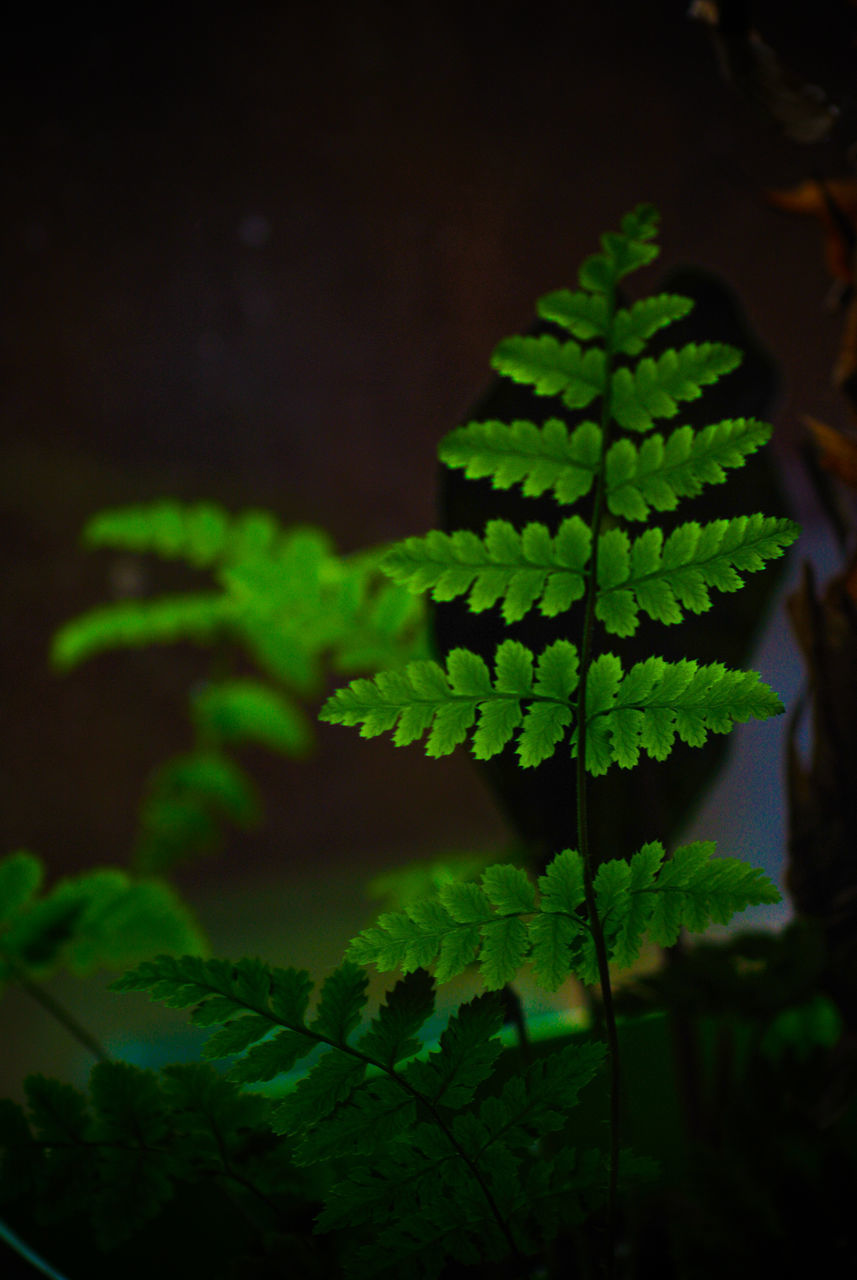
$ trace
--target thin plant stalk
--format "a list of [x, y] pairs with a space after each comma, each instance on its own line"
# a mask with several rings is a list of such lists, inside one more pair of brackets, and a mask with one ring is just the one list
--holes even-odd
[[598, 576], [598, 537], [604, 505], [604, 468], [609, 439], [610, 411], [610, 367], [612, 356], [612, 324], [615, 311], [615, 289], [611, 288], [607, 296], [608, 318], [605, 335], [605, 389], [601, 409], [601, 454], [594, 497], [592, 523], [593, 536], [584, 612], [577, 708], [577, 746], [576, 769], [577, 806], [577, 843], [582, 862], [587, 913], [596, 954], [602, 998], [608, 1056], [609, 1082], [609, 1135], [606, 1276], [612, 1280], [615, 1273], [618, 1171], [620, 1143], [620, 1072], [618, 1036], [614, 1011], [607, 950], [595, 897], [593, 856], [590, 847], [587, 802], [586, 756], [586, 694], [588, 671], [594, 657], [595, 611]]

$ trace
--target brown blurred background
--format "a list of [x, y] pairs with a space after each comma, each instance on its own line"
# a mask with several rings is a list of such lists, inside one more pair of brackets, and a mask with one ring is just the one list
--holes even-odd
[[[800, 148], [723, 81], [706, 26], [688, 19], [684, 0], [550, 4], [376, 3], [188, 4], [70, 8], [65, 19], [15, 18], [3, 47], [3, 361], [0, 445], [3, 760], [0, 781], [1, 850], [30, 847], [57, 873], [127, 860], [139, 798], [149, 770], [188, 743], [187, 690], [206, 660], [190, 648], [109, 655], [61, 678], [47, 668], [49, 638], [65, 619], [111, 597], [110, 556], [80, 551], [79, 529], [94, 510], [164, 496], [272, 508], [282, 521], [323, 524], [344, 551], [431, 527], [436, 445], [484, 385], [494, 342], [529, 324], [537, 295], [572, 281], [579, 261], [630, 206], [647, 199], [662, 210], [662, 267], [688, 261], [719, 271], [735, 288], [785, 377], [776, 440], [807, 536], [802, 553], [824, 540], [794, 461], [802, 411], [841, 424], [843, 403], [829, 383], [842, 320], [823, 309], [828, 286], [817, 225], [771, 210], [762, 190], [843, 172], [853, 116], [855, 9], [843, 0], [753, 6], [755, 24], [781, 57], [838, 103], [843, 115], [828, 144]], [[494, 803], [462, 754], [440, 762], [324, 726], [316, 759], [293, 764], [258, 753], [243, 756], [267, 798], [267, 825], [180, 877], [219, 947], [309, 966], [336, 962], [344, 940], [372, 913], [359, 893], [368, 872], [449, 849], [502, 847], [507, 834]], [[778, 877], [781, 841], [780, 738], [746, 748], [739, 784], [708, 808], [729, 834], [750, 817], [768, 837], [768, 869]], [[39, 1020], [23, 1008], [3, 1052], [10, 1075], [54, 1052]], [[764, 673], [787, 698], [800, 680], [780, 616], [768, 637]], [[106, 997], [61, 980], [57, 989], [104, 1023]], [[750, 801], [746, 759], [761, 765], [773, 791]]]

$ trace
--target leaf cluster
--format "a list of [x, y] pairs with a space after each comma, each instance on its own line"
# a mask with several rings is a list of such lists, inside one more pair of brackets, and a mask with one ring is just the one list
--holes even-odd
[[98, 967], [123, 968], [150, 954], [153, 946], [179, 952], [204, 950], [207, 945], [190, 911], [171, 887], [158, 880], [133, 877], [116, 868], [99, 868], [61, 879], [43, 893], [44, 865], [35, 855], [22, 851], [0, 858], [0, 983], [25, 978], [43, 978], [61, 966], [83, 976]]
[[[146, 949], [174, 952], [140, 960], [113, 988], [144, 992], [209, 1031], [201, 1064], [153, 1072], [106, 1061], [93, 1070], [88, 1094], [37, 1076], [27, 1082], [28, 1108], [0, 1105], [0, 1202], [31, 1201], [46, 1219], [88, 1219], [101, 1246], [109, 1249], [155, 1221], [187, 1184], [216, 1185], [274, 1231], [307, 1170], [322, 1202], [315, 1229], [337, 1242], [348, 1275], [438, 1278], [446, 1264], [511, 1263], [523, 1275], [526, 1260], [608, 1200], [614, 1217], [616, 1176], [641, 1176], [645, 1163], [632, 1155], [576, 1138], [568, 1120], [588, 1086], [598, 1087], [606, 1046], [579, 1040], [510, 1074], [499, 1070], [504, 1004], [498, 993], [529, 963], [540, 986], [553, 991], [572, 974], [587, 985], [638, 958], [645, 935], [661, 946], [779, 896], [765, 874], [698, 841], [668, 853], [653, 841], [629, 857], [600, 862], [569, 848], [554, 856], [536, 882], [512, 864], [487, 866], [477, 881], [450, 877], [360, 934], [317, 992], [306, 970], [175, 953], [183, 922], [162, 885], [101, 871], [63, 883], [39, 899], [40, 866], [24, 853], [0, 863], [0, 976], [131, 958], [142, 921]], [[552, 525], [491, 520], [484, 529], [408, 539], [385, 554], [381, 566], [396, 585], [378, 586], [379, 553], [344, 561], [316, 529], [282, 530], [270, 516], [171, 503], [98, 516], [86, 532], [90, 544], [178, 559], [215, 575], [216, 591], [113, 605], [70, 624], [56, 639], [54, 661], [67, 668], [105, 648], [170, 641], [239, 642], [266, 677], [208, 683], [193, 701], [196, 748], [157, 773], [144, 814], [141, 860], [170, 867], [181, 851], [212, 841], [219, 821], [252, 822], [257, 798], [225, 749], [248, 739], [294, 755], [309, 741], [299, 701], [317, 692], [327, 662], [352, 670], [389, 668], [335, 692], [320, 718], [359, 727], [365, 737], [391, 732], [398, 746], [425, 738], [428, 755], [445, 755], [469, 737], [474, 756], [488, 760], [513, 742], [522, 767], [539, 766], [562, 744], [593, 775], [668, 756], [677, 740], [696, 747], [740, 721], [777, 714], [782, 704], [756, 673], [654, 656], [629, 664], [585, 634], [560, 638], [538, 652], [511, 638], [496, 645], [492, 666], [470, 649], [454, 648], [443, 665], [408, 652], [415, 593], [430, 591], [439, 602], [465, 596], [473, 612], [495, 609], [507, 625], [534, 611], [562, 618], [585, 600], [588, 621], [619, 640], [633, 635], [642, 616], [670, 626], [709, 608], [711, 591], [732, 592], [794, 539], [793, 524], [757, 515], [632, 532], [627, 528], [720, 481], [768, 438], [769, 427], [748, 419], [654, 431], [739, 362], [734, 348], [695, 342], [650, 358], [646, 342], [689, 310], [688, 299], [667, 293], [624, 307], [616, 304], [618, 282], [655, 257], [656, 213], [640, 205], [579, 269], [579, 287], [543, 297], [539, 313], [570, 336], [509, 338], [495, 350], [494, 368], [580, 416], [597, 403], [601, 412], [571, 428], [560, 420], [471, 423], [446, 437], [440, 456], [451, 468], [569, 506], [592, 494], [594, 515], [569, 514]], [[477, 963], [486, 990], [450, 1014], [432, 1045], [436, 987]], [[367, 964], [404, 974], [369, 1018]]]
[[215, 577], [216, 591], [115, 602], [70, 621], [56, 634], [51, 657], [57, 669], [68, 670], [104, 650], [187, 640], [209, 644], [222, 637], [240, 642], [266, 675], [305, 695], [318, 689], [323, 675], [322, 656], [332, 654], [335, 670], [364, 666], [395, 657], [404, 634], [418, 625], [419, 609], [377, 576], [377, 552], [346, 558], [337, 555], [327, 534], [313, 527], [282, 528], [270, 512], [252, 511], [233, 517], [214, 504], [184, 505], [171, 500], [101, 513], [88, 522], [83, 535], [85, 545], [180, 560]]
[[194, 1024], [215, 1028], [202, 1050], [207, 1059], [233, 1058], [225, 1079], [238, 1085], [269, 1083], [315, 1054], [290, 1092], [269, 1103], [269, 1126], [284, 1138], [297, 1166], [328, 1165], [333, 1169], [317, 1229], [346, 1232], [349, 1274], [438, 1275], [446, 1257], [467, 1262], [532, 1253], [541, 1234], [552, 1234], [604, 1193], [603, 1163], [598, 1151], [546, 1153], [536, 1167], [526, 1158], [534, 1143], [564, 1127], [582, 1089], [600, 1069], [604, 1051], [600, 1044], [573, 1045], [498, 1088], [490, 1088], [501, 1046], [502, 1003], [493, 992], [474, 998], [453, 1013], [434, 1048], [428, 1048], [418, 1036], [434, 1013], [434, 984], [425, 970], [417, 967], [394, 986], [367, 1027], [363, 1021], [368, 980], [363, 969], [348, 960], [325, 980], [311, 1014], [312, 979], [303, 970], [271, 968], [258, 962], [162, 957], [142, 964], [113, 984], [119, 990], [144, 990], [167, 1006], [191, 1008]]
[[195, 748], [168, 761], [150, 778], [140, 811], [133, 864], [147, 873], [168, 871], [180, 861], [218, 849], [226, 823], [245, 829], [259, 821], [262, 806], [252, 780], [230, 753], [250, 743], [296, 758], [308, 754], [315, 740], [303, 703], [319, 694], [327, 669], [349, 672], [396, 664], [423, 651], [423, 610], [420, 602], [378, 572], [378, 551], [341, 558], [323, 530], [307, 527], [283, 529], [270, 513], [252, 510], [232, 517], [216, 504], [165, 502], [101, 512], [88, 523], [83, 536], [87, 546], [180, 561], [213, 577], [215, 590], [121, 600], [89, 612], [67, 623], [55, 636], [51, 656], [56, 669], [66, 671], [106, 650], [187, 641], [221, 648], [249, 660], [256, 671], [226, 677], [221, 673], [200, 684], [190, 699]]
[[598, 495], [593, 513], [567, 515], [553, 528], [535, 520], [519, 528], [504, 519], [488, 520], [483, 533], [462, 529], [406, 539], [390, 548], [381, 566], [397, 583], [442, 602], [465, 596], [471, 612], [498, 611], [498, 627], [519, 622], [533, 611], [568, 622], [568, 634], [537, 654], [515, 640], [497, 645], [493, 678], [483, 658], [466, 648], [449, 652], [446, 667], [425, 661], [337, 689], [322, 709], [322, 720], [358, 726], [365, 737], [392, 730], [396, 746], [426, 736], [427, 755], [447, 755], [472, 732], [471, 748], [476, 759], [490, 759], [514, 740], [522, 767], [538, 766], [568, 737], [572, 757], [583, 733], [587, 771], [601, 775], [613, 764], [633, 768], [642, 752], [664, 761], [678, 740], [694, 747], [750, 718], [763, 719], [782, 710], [781, 702], [757, 676], [687, 659], [672, 663], [653, 655], [625, 670], [618, 656], [572, 630], [572, 611], [577, 602], [590, 601], [592, 617], [610, 637], [632, 637], [642, 616], [669, 626], [711, 608], [711, 591], [734, 592], [748, 574], [780, 556], [798, 534], [793, 521], [758, 514], [677, 525], [668, 536], [655, 524], [633, 536], [621, 522], [647, 522], [653, 510], [668, 511], [739, 466], [770, 437], [770, 427], [751, 419], [729, 419], [697, 430], [682, 424], [665, 439], [652, 428], [738, 365], [741, 353], [721, 343], [691, 343], [653, 358], [643, 354], [652, 334], [689, 312], [691, 300], [667, 293], [624, 307], [616, 305], [616, 288], [625, 274], [653, 258], [656, 214], [641, 205], [579, 270], [580, 290], [552, 293], [539, 302], [539, 314], [572, 335], [508, 338], [494, 352], [493, 365], [501, 374], [578, 413], [600, 402], [600, 421], [586, 419], [570, 429], [562, 419], [472, 422], [451, 432], [439, 447], [441, 461], [501, 490], [519, 484], [526, 498], [550, 492], [560, 507], [571, 507], [593, 491]]
[[93, 1067], [87, 1092], [38, 1074], [25, 1080], [26, 1109], [9, 1101], [0, 1102], [0, 1205], [24, 1204], [42, 1224], [87, 1222], [99, 1249], [114, 1249], [158, 1217], [188, 1184], [203, 1184], [214, 1208], [221, 1192], [271, 1229], [278, 1211], [295, 1192], [295, 1177], [284, 1147], [273, 1139], [267, 1123], [267, 1100], [241, 1091], [209, 1066], [198, 1063], [168, 1066], [159, 1073], [112, 1060]]

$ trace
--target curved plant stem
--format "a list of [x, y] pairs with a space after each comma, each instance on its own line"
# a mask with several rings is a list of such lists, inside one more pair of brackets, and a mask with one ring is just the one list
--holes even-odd
[[3, 961], [11, 969], [14, 980], [27, 994], [54, 1018], [89, 1052], [101, 1061], [110, 1061], [110, 1055], [93, 1035], [54, 997], [31, 979], [27, 975], [11, 958], [4, 954]]
[[598, 565], [598, 537], [604, 506], [604, 472], [611, 416], [610, 383], [612, 348], [612, 324], [615, 311], [615, 288], [607, 294], [608, 319], [605, 335], [605, 390], [602, 399], [601, 426], [601, 451], [592, 514], [592, 548], [586, 592], [581, 650], [576, 722], [577, 726], [576, 786], [577, 802], [577, 841], [583, 867], [586, 908], [596, 953], [603, 1005], [609, 1069], [609, 1151], [606, 1277], [612, 1280], [615, 1274], [615, 1254], [617, 1223], [617, 1195], [620, 1140], [620, 1086], [619, 1049], [606, 944], [595, 898], [593, 857], [590, 849], [587, 803], [586, 764], [586, 689], [589, 669], [594, 657], [594, 631]]

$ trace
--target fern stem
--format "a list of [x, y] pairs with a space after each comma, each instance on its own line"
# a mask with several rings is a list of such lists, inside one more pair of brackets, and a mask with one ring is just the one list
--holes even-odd
[[585, 598], [577, 705], [577, 748], [576, 771], [577, 815], [577, 844], [582, 861], [586, 908], [596, 954], [602, 998], [609, 1067], [609, 1143], [606, 1277], [612, 1280], [615, 1273], [618, 1171], [620, 1143], [620, 1072], [618, 1039], [609, 970], [608, 956], [601, 919], [598, 914], [594, 884], [594, 868], [589, 839], [586, 766], [586, 693], [589, 669], [595, 655], [595, 607], [598, 590], [598, 556], [599, 534], [605, 501], [605, 465], [611, 417], [611, 398], [612, 328], [616, 305], [615, 286], [611, 286], [606, 296], [607, 310], [604, 351], [605, 355], [604, 390], [601, 407], [601, 452], [596, 479], [591, 525], [592, 546]]
[[[455, 1137], [451, 1129], [435, 1106], [393, 1069], [382, 1063], [374, 1063], [395, 1081], [419, 1103], [426, 1108], [459, 1157], [467, 1167], [480, 1189], [499, 1228], [506, 1242], [510, 1256], [516, 1266], [522, 1268], [526, 1260], [521, 1253], [489, 1187], [476, 1164], [467, 1154]], [[370, 1061], [365, 1055], [351, 1049], [346, 1045], [336, 1046]]]
[[93, 1035], [54, 997], [39, 985], [33, 982], [13, 959], [4, 952], [2, 961], [10, 968], [14, 981], [37, 1003], [64, 1027], [84, 1048], [102, 1062], [110, 1061], [110, 1055]]

